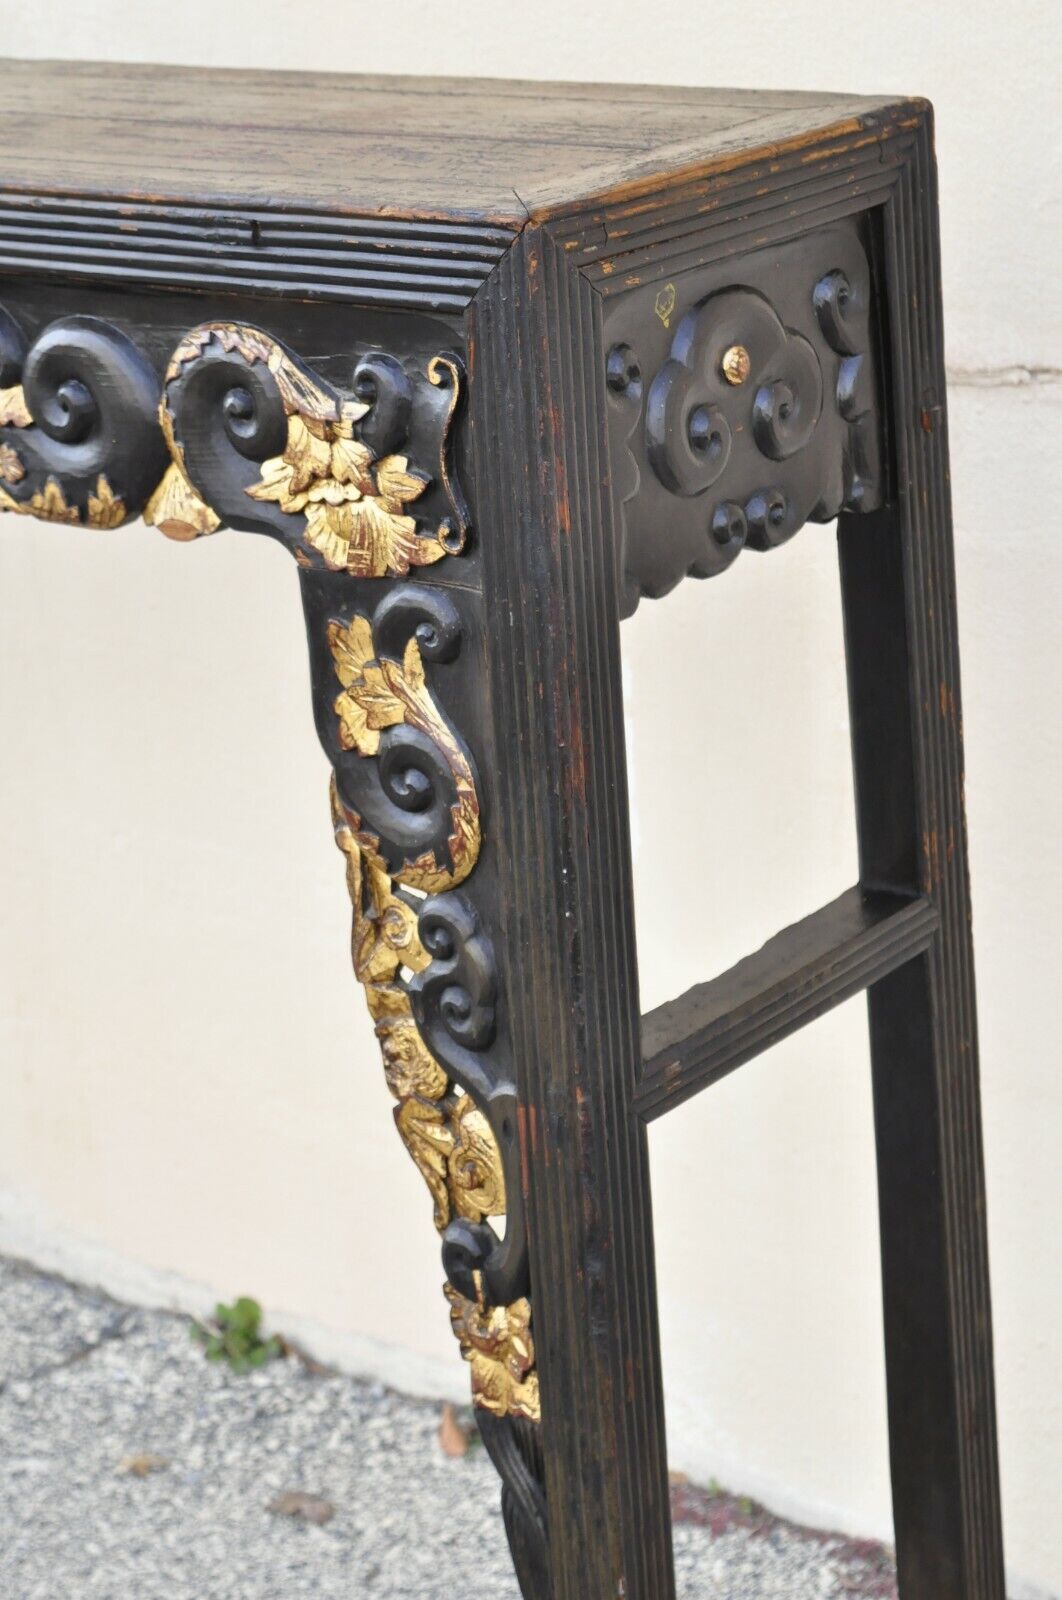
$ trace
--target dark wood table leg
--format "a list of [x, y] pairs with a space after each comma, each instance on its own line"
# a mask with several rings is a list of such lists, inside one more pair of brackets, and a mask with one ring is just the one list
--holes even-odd
[[886, 509], [866, 517], [841, 517], [840, 542], [863, 884], [874, 888], [919, 890], [938, 910], [940, 923], [927, 951], [868, 989], [877, 1139], [892, 1477], [900, 1592], [904, 1600], [1003, 1600], [1004, 1586], [993, 1385], [991, 1320], [963, 784], [963, 759], [932, 131], [926, 120], [883, 212], [883, 249], [891, 390], [888, 400], [897, 482]]
[[506, 257], [473, 307], [471, 362], [477, 515], [490, 534], [483, 547], [491, 717], [495, 737], [496, 829], [507, 864], [502, 915], [496, 933], [517, 1066], [553, 1580], [552, 1600], [669, 1600], [673, 1585], [646, 1133], [631, 1105], [640, 1044], [619, 657], [619, 552], [607, 481], [598, 299], [547, 232], [530, 229]]

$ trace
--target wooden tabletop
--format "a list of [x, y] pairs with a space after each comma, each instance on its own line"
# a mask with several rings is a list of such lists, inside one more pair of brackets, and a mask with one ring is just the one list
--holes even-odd
[[593, 199], [620, 198], [730, 164], [752, 151], [800, 147], [832, 129], [848, 134], [897, 104], [897, 98], [640, 86], [220, 70], [131, 65], [7, 60], [0, 64], [0, 193], [130, 198], [141, 201], [479, 222], [515, 230]]

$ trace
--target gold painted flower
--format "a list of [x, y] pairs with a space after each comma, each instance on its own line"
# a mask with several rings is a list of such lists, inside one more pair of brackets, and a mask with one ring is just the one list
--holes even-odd
[[451, 1321], [465, 1359], [471, 1364], [473, 1400], [476, 1404], [498, 1416], [521, 1415], [533, 1421], [540, 1420], [539, 1376], [534, 1370], [535, 1357], [531, 1323], [531, 1307], [528, 1299], [519, 1299], [507, 1307], [487, 1307], [478, 1305], [447, 1284], [444, 1291], [451, 1307]]
[[368, 447], [354, 436], [354, 424], [368, 408], [360, 402], [346, 402], [334, 418], [301, 411], [289, 415], [287, 447], [282, 455], [263, 462], [261, 481], [245, 491], [255, 500], [275, 502], [286, 512], [306, 515], [305, 541], [321, 553], [329, 567], [361, 578], [407, 574], [411, 566], [434, 563], [448, 552], [436, 536], [418, 534], [416, 518], [407, 507], [422, 494], [431, 479], [411, 467], [406, 456], [391, 455], [376, 461]]

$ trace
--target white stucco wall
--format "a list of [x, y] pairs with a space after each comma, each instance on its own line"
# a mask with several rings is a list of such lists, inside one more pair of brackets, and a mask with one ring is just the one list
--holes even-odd
[[[427, 1195], [391, 1129], [388, 1096], [345, 951], [349, 909], [327, 819], [326, 766], [313, 734], [295, 570], [275, 545], [235, 535], [178, 548], [139, 527], [93, 537], [14, 521], [0, 528], [0, 836], [4, 837], [0, 929], [0, 1242], [145, 1288], [174, 1273], [228, 1294], [247, 1290], [354, 1362], [430, 1391], [463, 1393], [465, 1376], [451, 1348]], [[1062, 1062], [1055, 996], [1062, 950], [1060, 533], [1058, 479], [1062, 321], [1052, 259], [1058, 246], [1057, 19], [1051, 0], [827, 7], [814, 0], [769, 7], [609, 4], [343, 6], [106, 0], [29, 5], [0, 0], [0, 37], [9, 54], [919, 92], [937, 102], [971, 834], [1008, 1563], [1040, 1590], [1062, 1594], [1062, 1265]], [[653, 1128], [652, 1144], [672, 1462], [793, 1511], [867, 1534], [890, 1530], [871, 1115], [862, 1002], [853, 1002]], [[745, 557], [722, 584], [688, 584], [626, 625], [643, 1001], [648, 1007], [729, 962], [854, 879], [855, 856], [833, 533], [811, 528], [767, 562]], [[726, 819], [729, 846], [675, 879], [674, 840], [697, 838], [714, 816]]]

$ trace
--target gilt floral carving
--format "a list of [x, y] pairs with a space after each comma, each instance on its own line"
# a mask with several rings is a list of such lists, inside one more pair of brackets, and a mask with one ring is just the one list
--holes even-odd
[[[463, 517], [444, 518], [434, 527], [421, 522], [415, 507], [433, 479], [397, 450], [377, 455], [356, 429], [372, 408], [372, 400], [342, 398], [267, 334], [246, 324], [206, 323], [185, 336], [174, 351], [166, 375], [159, 417], [173, 462], [145, 509], [145, 519], [172, 538], [190, 539], [215, 531], [222, 523], [203, 485], [195, 483], [174, 411], [173, 393], [188, 371], [212, 346], [239, 357], [251, 371], [262, 366], [274, 384], [285, 418], [283, 449], [262, 459], [258, 481], [245, 485], [242, 492], [252, 501], [275, 506], [288, 517], [304, 519], [298, 540], [321, 557], [326, 568], [360, 578], [404, 576], [413, 568], [432, 564], [463, 549], [467, 529]], [[454, 361], [436, 356], [426, 374], [433, 385], [449, 384], [451, 393], [443, 428], [439, 475], [452, 504], [457, 504], [446, 464], [446, 435], [457, 401], [460, 374]], [[234, 387], [226, 397], [230, 420], [239, 422], [240, 392]]]
[[[452, 829], [448, 840], [451, 866], [440, 865], [433, 851], [426, 852], [402, 867], [402, 880], [409, 886], [429, 893], [460, 883], [474, 867], [480, 848], [479, 804], [468, 760], [428, 691], [418, 640], [411, 636], [401, 661], [376, 656], [369, 619], [356, 614], [349, 625], [329, 623], [328, 640], [341, 690], [335, 701], [341, 745], [363, 756], [376, 756], [382, 731], [404, 723], [423, 732], [444, 756], [452, 777], [456, 797], [451, 808]], [[354, 813], [347, 812], [359, 845], [375, 857], [379, 841]]]
[[[462, 372], [456, 357], [435, 356], [418, 379], [381, 351], [364, 357], [354, 375], [354, 398], [343, 398], [262, 330], [240, 323], [208, 322], [181, 338], [162, 380], [123, 333], [85, 318], [56, 322], [31, 348], [5, 312], [0, 321], [5, 384], [0, 397], [0, 508], [74, 526], [116, 527], [143, 507], [145, 520], [179, 541], [209, 535], [229, 521], [281, 536], [303, 565], [362, 579], [395, 578], [464, 550], [469, 520], [448, 458]], [[410, 584], [376, 604], [373, 621], [359, 611], [323, 626], [333, 676], [332, 812], [353, 906], [352, 965], [366, 992], [401, 1138], [432, 1194], [435, 1226], [443, 1236], [452, 1324], [471, 1368], [474, 1402], [497, 1417], [539, 1418], [538, 1386], [520, 1228], [513, 1229], [507, 1186], [515, 1192], [514, 1089], [484, 1056], [494, 1038], [492, 955], [471, 905], [453, 892], [475, 868], [481, 847], [480, 809], [471, 759], [432, 695], [424, 659], [448, 660], [460, 633], [459, 615], [447, 597]], [[430, 474], [400, 448], [413, 429], [415, 380], [421, 384], [415, 415], [434, 432], [437, 459]], [[107, 474], [120, 454], [120, 494]], [[423, 380], [446, 395], [428, 400]], [[507, 1224], [500, 1241], [491, 1223]]]
[[[348, 887], [353, 908], [352, 952], [355, 975], [364, 988], [382, 1054], [387, 1084], [396, 1101], [395, 1124], [433, 1199], [435, 1228], [442, 1234], [456, 1216], [478, 1223], [506, 1213], [506, 1193], [500, 1153], [488, 1120], [469, 1095], [460, 1092], [426, 1046], [415, 1021], [403, 974], [423, 972], [431, 960], [417, 933], [417, 899], [403, 890], [361, 843], [332, 784], [332, 805], [336, 842], [346, 858]], [[499, 1417], [514, 1415], [539, 1420], [540, 1407], [529, 1301], [522, 1297], [508, 1306], [488, 1306], [483, 1295], [473, 1300], [447, 1283], [445, 1290], [462, 1353], [471, 1365], [474, 1403]]]

